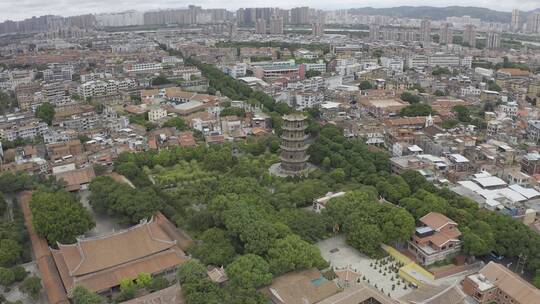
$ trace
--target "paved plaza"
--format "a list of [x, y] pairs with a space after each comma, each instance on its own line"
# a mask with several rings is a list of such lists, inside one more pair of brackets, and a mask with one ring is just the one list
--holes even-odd
[[[410, 292], [411, 288], [405, 286], [407, 283], [397, 276], [397, 274], [388, 270], [385, 273], [384, 268], [392, 264], [390, 262], [385, 266], [375, 268], [375, 264], [376, 260], [368, 257], [364, 255], [352, 247], [346, 244], [344, 235], [339, 235], [322, 241], [317, 244], [324, 259], [330, 262], [331, 266], [338, 268], [350, 267], [360, 273], [361, 276], [366, 278], [365, 282], [378, 289], [383, 290], [384, 294], [389, 294], [392, 298], [396, 299]], [[394, 284], [394, 290], [391, 289]]]

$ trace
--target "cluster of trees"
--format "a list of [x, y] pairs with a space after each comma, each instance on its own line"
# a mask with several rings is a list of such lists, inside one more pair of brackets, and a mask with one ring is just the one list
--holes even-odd
[[4, 216], [5, 213], [8, 209], [8, 204], [4, 197], [3, 193], [0, 192], [0, 217]]
[[4, 114], [12, 110], [16, 107], [18, 106], [18, 104], [15, 97], [8, 93], [3, 91], [0, 91], [0, 114]]
[[32, 276], [25, 279], [24, 280], [19, 287], [19, 290], [28, 295], [32, 300], [36, 301], [40, 298], [39, 297], [42, 287], [40, 278], [36, 276]]
[[319, 76], [322, 74], [320, 71], [316, 70], [310, 70], [305, 73], [306, 78], [310, 78], [314, 77]]
[[43, 143], [43, 139], [39, 137], [35, 138], [24, 138], [18, 137], [12, 141], [4, 140], [2, 140], [2, 149], [5, 150], [14, 148], [27, 145], [30, 144], [34, 144]]
[[489, 80], [487, 84], [488, 84], [488, 90], [499, 92], [503, 91], [502, 90], [502, 89], [495, 81], [491, 80]]
[[40, 188], [43, 189], [51, 189], [55, 190], [60, 189], [63, 185], [63, 181], [59, 181], [55, 178], [51, 176], [46, 176], [38, 174], [30, 175], [24, 172], [19, 172], [15, 173], [9, 172], [5, 172], [0, 175], [0, 192], [7, 193], [16, 193], [25, 190], [32, 190]]
[[15, 267], [9, 268], [4, 267], [0, 267], [0, 285], [7, 287], [11, 286], [13, 284], [18, 282], [22, 282], [26, 278], [28, 274], [23, 266], [15, 266]]
[[[13, 218], [9, 220], [4, 220], [0, 221], [0, 266], [3, 270], [2, 273], [10, 276], [10, 272], [16, 272], [16, 265], [30, 261], [31, 259], [29, 247], [30, 247], [29, 240], [26, 228], [24, 224], [24, 217], [16, 201], [14, 201], [11, 211]], [[4, 280], [5, 282], [10, 280]]]
[[370, 81], [365, 80], [361, 82], [360, 81], [359, 88], [361, 90], [368, 90], [373, 88], [373, 87]]
[[483, 117], [485, 111], [489, 111], [490, 107], [493, 107], [493, 104], [487, 102], [484, 106], [484, 110], [476, 109], [479, 111], [472, 111], [469, 107], [462, 105], [453, 106], [452, 111], [455, 116], [457, 120], [450, 120], [444, 124], [445, 128], [452, 128], [460, 122], [462, 123], [474, 125], [481, 129], [486, 129], [487, 125]]
[[162, 75], [160, 75], [152, 79], [152, 84], [153, 86], [157, 86], [171, 84], [172, 82], [166, 77]]
[[30, 203], [30, 207], [32, 214], [32, 224], [37, 234], [41, 237], [47, 239], [48, 243], [55, 246], [58, 243], [70, 244], [76, 241], [76, 237], [82, 235], [96, 225], [89, 211], [77, 200], [75, 196], [63, 190], [53, 191], [38, 190], [33, 193]]
[[503, 62], [501, 63], [497, 63], [494, 67], [495, 69], [506, 68], [515, 68], [527, 71], [531, 70], [530, 69], [530, 68], [526, 63], [518, 62], [514, 62], [510, 61], [508, 57], [504, 56], [503, 58]]
[[[311, 146], [308, 151], [310, 155], [310, 161], [326, 170], [329, 174], [338, 177], [338, 184], [354, 183], [348, 187], [357, 187], [359, 183], [363, 183], [368, 176], [374, 173], [382, 171], [389, 171], [389, 155], [383, 151], [372, 151], [360, 140], [349, 140], [344, 137], [341, 129], [332, 125], [327, 125], [322, 128], [319, 136]], [[327, 180], [330, 187], [335, 186], [337, 182], [328, 181], [323, 175], [321, 178], [325, 183]]]
[[420, 96], [417, 95], [410, 92], [404, 92], [400, 95], [400, 99], [404, 101], [408, 102], [411, 104], [419, 103], [421, 100]]
[[[365, 187], [365, 189], [352, 191], [340, 197], [330, 200], [327, 205], [326, 209], [323, 210], [323, 214], [334, 227], [339, 227], [339, 229], [346, 233], [348, 243], [362, 252], [370, 256], [375, 257], [381, 254], [380, 243], [394, 244], [403, 242], [409, 239], [413, 232], [415, 227], [415, 220], [406, 210], [387, 204], [377, 202], [377, 190], [372, 187]], [[381, 181], [378, 183], [388, 183], [388, 185], [380, 185], [379, 188], [385, 188], [391, 191], [395, 191], [388, 181]]]
[[414, 103], [400, 110], [400, 116], [409, 117], [423, 116], [427, 116], [430, 114], [434, 115], [436, 113], [429, 104], [421, 103]]
[[435, 96], [441, 97], [443, 96], [447, 96], [447, 93], [444, 91], [440, 90], [436, 90], [434, 93]]
[[129, 122], [132, 124], [138, 124], [145, 127], [147, 131], [149, 131], [157, 128], [158, 126], [154, 123], [150, 122], [148, 119], [148, 113], [143, 113], [145, 114], [133, 114], [129, 115]]
[[126, 184], [117, 182], [108, 176], [99, 176], [94, 179], [90, 185], [91, 194], [89, 198], [89, 201], [94, 211], [101, 214], [107, 214], [111, 216], [119, 218], [121, 222], [133, 224], [138, 222], [144, 218], [149, 218], [159, 209], [162, 202], [156, 192], [152, 187], [147, 187], [134, 189]]
[[468, 107], [463, 105], [457, 105], [452, 108], [452, 111], [456, 117], [458, 121], [465, 123], [470, 123], [472, 120], [470, 112]]
[[250, 61], [253, 62], [257, 62], [272, 61], [272, 57], [266, 56], [252, 56], [251, 58], [250, 56]]
[[162, 127], [173, 127], [180, 131], [183, 131], [188, 129], [188, 126], [184, 119], [180, 117], [174, 117], [176, 118], [172, 118], [163, 123]]
[[229, 278], [229, 280], [223, 288], [208, 279], [206, 272], [206, 267], [196, 259], [192, 259], [180, 266], [177, 275], [178, 280], [182, 287], [183, 293], [187, 303], [192, 304], [233, 304], [240, 303], [263, 304], [267, 302], [266, 298], [255, 289], [269, 283], [272, 278], [268, 271], [268, 264], [261, 258], [255, 255], [247, 254], [238, 258], [226, 268], [226, 272]]
[[74, 303], [93, 304], [101, 304], [105, 302], [105, 299], [97, 294], [90, 291], [83, 286], [81, 285], [77, 285], [73, 290], [73, 299]]
[[148, 292], [153, 292], [167, 287], [171, 284], [164, 277], [160, 276], [153, 278], [151, 274], [143, 272], [138, 274], [136, 280], [126, 279], [122, 279], [120, 282], [120, 292], [113, 301], [116, 303], [120, 303], [135, 298], [139, 290], [145, 290]]
[[436, 76], [445, 75], [451, 75], [451, 71], [446, 67], [437, 67], [432, 71], [432, 75]]
[[[23, 266], [16, 266], [15, 267], [9, 268], [0, 267], [0, 285], [4, 286], [6, 290], [16, 283], [21, 283], [17, 286], [19, 290], [30, 297], [34, 301], [38, 300], [42, 288], [41, 281], [40, 277], [32, 276], [28, 277], [28, 273]], [[0, 295], [0, 303], [12, 303], [7, 301]]]
[[54, 119], [55, 113], [55, 109], [53, 104], [46, 102], [44, 103], [43, 103], [37, 107], [35, 112], [35, 116], [40, 119], [47, 123], [49, 126], [53, 124], [52, 123]]
[[242, 108], [235, 107], [229, 106], [230, 107], [226, 107], [220, 112], [220, 116], [222, 117], [227, 116], [237, 116], [242, 118], [245, 117], [246, 113], [244, 109]]
[[448, 119], [444, 121], [443, 120], [442, 127], [445, 129], [451, 129], [456, 127], [459, 123], [459, 121], [455, 119]]

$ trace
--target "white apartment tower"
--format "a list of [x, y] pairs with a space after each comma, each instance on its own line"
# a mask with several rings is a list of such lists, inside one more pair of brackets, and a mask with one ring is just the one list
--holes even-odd
[[282, 16], [275, 14], [271, 16], [270, 23], [270, 34], [277, 35], [282, 35], [284, 31], [283, 26], [284, 21]]
[[529, 15], [527, 19], [526, 29], [528, 33], [539, 33], [540, 31], [540, 13], [533, 13]]
[[266, 22], [264, 19], [260, 18], [256, 21], [255, 33], [258, 34], [266, 34]]
[[463, 33], [463, 43], [467, 43], [471, 48], [476, 48], [476, 28], [475, 26], [471, 24], [467, 24]]
[[512, 31], [517, 32], [519, 29], [520, 15], [520, 11], [517, 9], [513, 9], [512, 11], [511, 28]]
[[451, 25], [452, 24], [444, 22], [446, 23], [441, 24], [439, 36], [439, 43], [442, 44], [452, 44], [453, 42], [453, 31], [451, 27]]
[[420, 32], [420, 40], [422, 43], [424, 47], [428, 47], [431, 43], [431, 21], [426, 18], [421, 21]]
[[500, 48], [501, 36], [499, 32], [492, 31], [487, 33], [487, 41], [486, 48], [491, 49], [496, 49]]

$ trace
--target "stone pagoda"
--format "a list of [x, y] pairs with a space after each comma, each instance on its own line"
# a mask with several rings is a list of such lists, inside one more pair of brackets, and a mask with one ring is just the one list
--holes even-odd
[[282, 125], [283, 132], [281, 136], [281, 156], [280, 154], [281, 162], [279, 170], [281, 174], [288, 175], [299, 175], [307, 169], [307, 162], [309, 158], [307, 154], [307, 150], [309, 146], [307, 142], [309, 135], [305, 132], [307, 128], [307, 117], [301, 114], [292, 114], [283, 116], [283, 127]]

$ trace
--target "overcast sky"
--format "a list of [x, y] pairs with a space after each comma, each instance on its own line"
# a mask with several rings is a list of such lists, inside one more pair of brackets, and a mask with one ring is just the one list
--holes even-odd
[[7, 19], [18, 20], [30, 17], [51, 14], [64, 16], [91, 13], [113, 12], [133, 9], [142, 11], [147, 10], [185, 7], [192, 3], [207, 8], [221, 8], [236, 9], [240, 7], [261, 7], [265, 6], [289, 8], [296, 6], [307, 6], [324, 9], [350, 8], [370, 6], [375, 7], [388, 7], [404, 5], [420, 5], [441, 6], [456, 5], [485, 7], [502, 11], [510, 11], [513, 7], [526, 11], [540, 8], [540, 0], [505, 0], [501, 1], [491, 0], [432, 0], [428, 2], [424, 0], [298, 0], [203, 0], [189, 2], [185, 1], [161, 0], [0, 0], [0, 22]]

